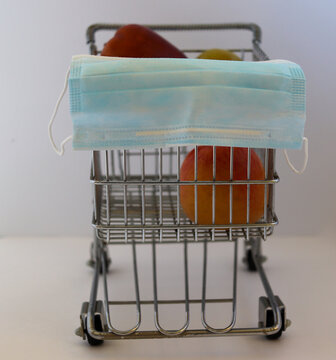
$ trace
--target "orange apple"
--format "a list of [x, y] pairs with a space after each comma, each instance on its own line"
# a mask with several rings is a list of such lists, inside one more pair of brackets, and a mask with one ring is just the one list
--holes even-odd
[[[215, 185], [215, 224], [230, 224], [230, 185]], [[232, 185], [232, 224], [243, 224], [247, 222], [247, 185]], [[212, 224], [212, 185], [197, 185], [197, 208], [198, 214], [197, 223], [205, 225]], [[213, 146], [198, 146], [198, 153], [197, 163], [198, 171], [198, 180], [213, 180]], [[250, 185], [250, 206], [249, 223], [256, 223], [264, 213], [264, 195], [265, 187], [261, 184]], [[216, 149], [216, 180], [221, 181], [230, 180], [230, 148], [217, 146]], [[233, 180], [247, 180], [247, 160], [248, 152], [247, 148], [234, 147], [233, 150]], [[180, 188], [180, 199], [182, 207], [186, 215], [193, 221], [195, 221], [195, 194], [194, 185], [182, 185]], [[180, 176], [181, 181], [194, 180], [195, 150], [191, 150], [187, 155], [181, 167]], [[265, 171], [262, 163], [255, 151], [251, 149], [250, 168], [250, 180], [265, 180]]]

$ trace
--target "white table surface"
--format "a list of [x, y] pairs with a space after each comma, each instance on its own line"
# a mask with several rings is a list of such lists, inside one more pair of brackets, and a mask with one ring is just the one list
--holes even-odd
[[[85, 264], [91, 239], [83, 238], [0, 238], [0, 245], [0, 359], [124, 359], [132, 358], [141, 359], [161, 358], [198, 359], [220, 358], [231, 359], [336, 359], [336, 314], [335, 310], [336, 296], [335, 282], [336, 264], [336, 240], [332, 236], [279, 238], [275, 233], [264, 245], [264, 252], [268, 257], [265, 269], [275, 293], [279, 295], [287, 307], [288, 315], [293, 324], [278, 341], [270, 341], [262, 337], [239, 337], [112, 341], [94, 348], [74, 335], [74, 330], [79, 324], [79, 314], [82, 302], [88, 300], [93, 272]], [[240, 245], [238, 288], [238, 326], [257, 326], [258, 297], [264, 294], [257, 274], [248, 273], [241, 262], [242, 250]], [[231, 266], [232, 244], [212, 244], [209, 250], [208, 296], [230, 296], [231, 284]], [[159, 280], [159, 298], [182, 296], [181, 247], [165, 245], [158, 248]], [[111, 298], [130, 298], [133, 291], [128, 257], [130, 246], [115, 246], [111, 248], [112, 266], [110, 286]], [[142, 298], [150, 299], [152, 294], [150, 246], [142, 246], [138, 251], [141, 292]], [[191, 245], [189, 252], [190, 290], [192, 298], [199, 295], [201, 280], [201, 244]], [[177, 327], [183, 323], [183, 309], [179, 307], [172, 310], [163, 307], [161, 319], [166, 326]], [[134, 311], [118, 308], [114, 316], [118, 324], [131, 325]], [[208, 310], [209, 319], [216, 326], [221, 324], [221, 306]], [[145, 325], [150, 326], [152, 321], [152, 308], [147, 306], [143, 313]], [[198, 325], [199, 309], [195, 308], [193, 314], [194, 324]]]

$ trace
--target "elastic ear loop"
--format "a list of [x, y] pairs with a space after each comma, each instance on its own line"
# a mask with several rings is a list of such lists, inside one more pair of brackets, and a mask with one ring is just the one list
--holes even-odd
[[305, 171], [308, 161], [308, 138], [304, 137], [303, 136], [304, 148], [305, 157], [304, 162], [302, 168], [299, 170], [296, 169], [289, 159], [286, 148], [285, 150], [284, 148], [284, 153], [288, 164], [293, 171], [297, 174], [301, 174]]
[[70, 67], [67, 71], [65, 81], [62, 92], [61, 93], [58, 99], [54, 110], [49, 123], [48, 127], [48, 131], [49, 139], [54, 150], [59, 156], [62, 156], [64, 152], [64, 146], [68, 141], [72, 139], [72, 135], [69, 136], [62, 141], [60, 145], [60, 149], [58, 149], [58, 148], [54, 141], [52, 133], [52, 125], [57, 114], [58, 109], [62, 100], [67, 89], [69, 76], [70, 72]]

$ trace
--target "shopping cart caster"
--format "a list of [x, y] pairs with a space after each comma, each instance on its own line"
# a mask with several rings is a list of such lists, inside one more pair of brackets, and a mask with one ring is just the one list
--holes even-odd
[[257, 268], [252, 255], [252, 251], [250, 248], [248, 251], [247, 249], [245, 260], [247, 267], [249, 271], [257, 271]]
[[[104, 340], [96, 339], [92, 337], [89, 333], [87, 329], [87, 315], [89, 306], [89, 302], [84, 302], [82, 306], [80, 317], [81, 326], [77, 329], [76, 329], [75, 333], [76, 335], [81, 337], [83, 340], [87, 340], [90, 345], [92, 346], [96, 346], [100, 345], [104, 343]], [[104, 320], [100, 312], [102, 311], [103, 304], [101, 301], [97, 301], [96, 304], [96, 312], [94, 316], [94, 326], [97, 331], [104, 331], [105, 327], [103, 321]]]
[[[272, 327], [274, 324], [274, 318], [273, 311], [268, 298], [263, 296], [259, 298], [259, 327]], [[279, 308], [281, 316], [282, 324], [281, 328], [276, 334], [266, 335], [266, 339], [273, 340], [279, 339], [284, 331], [291, 325], [291, 321], [288, 319], [286, 319], [286, 310], [284, 305], [278, 296], [275, 296], [276, 303]]]
[[[94, 269], [96, 265], [95, 246], [95, 244], [93, 243], [91, 244], [90, 253], [90, 258], [87, 262], [87, 265], [93, 268]], [[106, 272], [108, 272], [112, 261], [111, 262], [111, 258], [109, 256], [107, 248], [104, 248], [103, 251], [103, 255], [105, 263], [106, 268]], [[101, 274], [103, 274], [103, 268], [102, 261], [100, 265], [99, 272]]]
[[[246, 264], [248, 271], [254, 272], [257, 271], [257, 267], [253, 258], [252, 251], [252, 249], [248, 249], [244, 258], [243, 257], [243, 262]], [[266, 257], [262, 255], [260, 257], [260, 261], [263, 262], [267, 261], [266, 260]]]
[[[96, 346], [100, 345], [104, 343], [104, 340], [101, 340], [93, 338], [88, 332], [87, 329], [87, 319], [86, 317], [85, 330], [85, 334], [87, 338], [88, 343], [92, 346]], [[95, 329], [98, 331], [103, 331], [103, 328], [101, 319], [100, 315], [95, 315], [94, 320], [95, 325]]]

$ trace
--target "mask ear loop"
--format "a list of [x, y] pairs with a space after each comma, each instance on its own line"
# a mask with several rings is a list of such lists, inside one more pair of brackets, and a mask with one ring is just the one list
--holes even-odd
[[303, 165], [301, 169], [299, 170], [296, 169], [289, 159], [288, 154], [286, 149], [284, 149], [284, 153], [288, 164], [293, 171], [297, 174], [301, 174], [305, 171], [308, 161], [308, 138], [304, 137], [303, 139], [304, 145], [304, 149], [305, 157]]
[[62, 141], [60, 145], [60, 149], [58, 149], [58, 148], [54, 141], [52, 133], [52, 125], [57, 114], [58, 109], [62, 100], [67, 89], [69, 76], [70, 72], [70, 67], [67, 71], [65, 81], [62, 92], [61, 93], [58, 99], [52, 115], [48, 126], [48, 131], [49, 139], [54, 150], [61, 157], [64, 153], [64, 146], [68, 141], [72, 139], [72, 135], [69, 136]]

